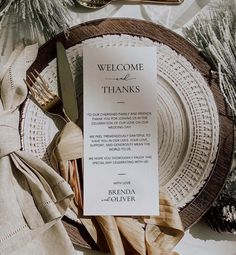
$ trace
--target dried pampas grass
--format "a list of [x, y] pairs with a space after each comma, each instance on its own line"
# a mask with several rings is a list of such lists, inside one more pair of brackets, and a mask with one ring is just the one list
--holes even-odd
[[5, 0], [0, 0], [0, 38], [5, 41], [2, 47], [2, 54], [5, 47], [8, 42], [8, 38], [11, 37], [13, 41], [12, 49], [21, 40], [29, 41], [31, 43], [38, 42], [42, 44], [51, 37], [56, 34], [68, 28], [70, 17], [68, 6], [73, 4], [73, 0]]
[[198, 16], [194, 22], [193, 25], [184, 29], [184, 35], [207, 57], [211, 63], [220, 74], [220, 86], [221, 90], [224, 95], [227, 102], [236, 114], [236, 10], [236, 0], [221, 0], [219, 1], [213, 1], [207, 12]]
[[[227, 102], [236, 115], [236, 10], [236, 0], [220, 0], [218, 1], [213, 1], [206, 13], [199, 15], [194, 22], [192, 26], [184, 29], [184, 35], [189, 40], [197, 47], [215, 68], [219, 72], [220, 82], [220, 88]], [[230, 175], [227, 180], [224, 188], [218, 200], [213, 205], [206, 215], [206, 221], [213, 229], [220, 232], [225, 231], [236, 234], [236, 166], [233, 167]]]

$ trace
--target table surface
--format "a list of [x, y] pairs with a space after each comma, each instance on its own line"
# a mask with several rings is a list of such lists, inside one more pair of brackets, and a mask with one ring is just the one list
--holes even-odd
[[[186, 232], [184, 237], [174, 250], [181, 255], [223, 255], [221, 254], [230, 255], [236, 255], [236, 235], [225, 233], [218, 233], [212, 230], [202, 221], [193, 226]], [[141, 8], [137, 5], [123, 5], [114, 15], [110, 15], [110, 17], [125, 17], [132, 18], [145, 19]], [[79, 247], [76, 247], [76, 255], [104, 255], [105, 253], [83, 249]], [[182, 33], [178, 28], [175, 32]], [[160, 7], [161, 8], [167, 8], [165, 7]]]

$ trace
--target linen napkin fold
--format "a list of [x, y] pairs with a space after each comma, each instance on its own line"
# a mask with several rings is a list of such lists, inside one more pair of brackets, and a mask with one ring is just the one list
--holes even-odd
[[0, 76], [0, 183], [0, 255], [13, 253], [19, 255], [24, 254], [65, 255], [74, 254], [74, 249], [66, 232], [60, 220], [66, 211], [73, 196], [73, 192], [67, 182], [50, 167], [41, 160], [26, 152], [20, 150], [21, 148], [19, 130], [19, 107], [25, 99], [27, 95], [27, 89], [23, 81], [27, 70], [36, 57], [38, 46], [35, 44], [25, 48], [21, 45], [13, 52], [8, 61], [1, 71]]
[[[81, 214], [81, 210], [83, 206], [82, 197], [82, 172], [79, 173], [78, 164], [83, 162], [76, 160], [82, 158], [83, 154], [83, 141], [82, 132], [80, 128], [74, 123], [70, 121], [64, 127], [61, 131], [56, 139], [56, 147], [52, 151], [50, 160], [53, 167], [70, 185], [74, 193], [74, 198], [69, 207], [77, 214]], [[64, 143], [65, 140], [71, 143]]]
[[[176, 255], [176, 253], [171, 251], [179, 241], [180, 241], [184, 234], [182, 223], [177, 209], [166, 192], [160, 190], [160, 216], [133, 217], [109, 216], [103, 216], [85, 217], [82, 212], [82, 208], [78, 208], [78, 217], [100, 249], [106, 252], [107, 246], [109, 247], [109, 251], [114, 255], [148, 255]], [[53, 151], [52, 159], [54, 166], [58, 166], [58, 172], [71, 171], [71, 169], [65, 169], [66, 162], [83, 156], [83, 148], [81, 145], [83, 142], [80, 128], [67, 123], [58, 138]], [[63, 165], [62, 169], [59, 168]]]

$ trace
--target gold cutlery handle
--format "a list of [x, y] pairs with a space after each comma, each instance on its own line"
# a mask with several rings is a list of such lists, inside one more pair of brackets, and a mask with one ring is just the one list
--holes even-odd
[[176, 5], [180, 4], [184, 2], [184, 0], [123, 0], [121, 1], [127, 2], [131, 2], [136, 3], [134, 2], [141, 3], [150, 3], [157, 4], [172, 5]]

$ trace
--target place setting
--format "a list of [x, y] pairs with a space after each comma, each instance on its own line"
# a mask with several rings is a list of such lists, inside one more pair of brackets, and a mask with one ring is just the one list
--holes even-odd
[[[9, 200], [15, 201], [15, 213], [11, 218], [10, 228], [4, 224], [4, 216], [1, 221], [4, 228], [3, 234], [0, 238], [0, 248], [11, 254], [17, 254], [23, 236], [34, 245], [45, 244], [50, 245], [51, 240], [56, 240], [57, 246], [52, 253], [60, 250], [60, 254], [73, 254], [73, 245], [83, 248], [116, 254], [177, 254], [173, 250], [183, 237], [184, 233], [206, 214], [222, 190], [230, 173], [234, 149], [234, 130], [233, 109], [227, 103], [221, 89], [222, 81], [212, 62], [190, 42], [183, 37], [164, 27], [149, 21], [127, 18], [104, 18], [81, 23], [53, 36], [38, 48], [38, 44], [32, 44], [28, 46], [18, 45], [1, 71], [1, 91], [2, 105], [1, 132], [8, 132], [1, 142], [1, 164], [7, 164], [11, 174], [3, 173], [2, 192], [7, 191], [7, 183], [11, 182], [11, 191], [3, 205], [9, 209]], [[88, 8], [101, 8], [111, 2], [83, 1]], [[181, 1], [170, 1], [166, 4], [181, 4]], [[2, 1], [0, 7], [6, 8], [6, 2]], [[19, 128], [14, 128], [18, 122]], [[34, 244], [38, 237], [38, 243]]]
[[[121, 55], [126, 46], [136, 49], [154, 46], [158, 49], [156, 54], [157, 62], [155, 70], [158, 72], [156, 89], [157, 97], [155, 111], [157, 111], [159, 168], [160, 178], [159, 182], [161, 187], [167, 190], [180, 212], [185, 228], [191, 226], [210, 205], [213, 197], [204, 198], [205, 207], [194, 209], [194, 203], [202, 203], [201, 196], [205, 196], [203, 186], [211, 188], [210, 178], [214, 179], [220, 147], [219, 143], [220, 135], [219, 117], [216, 102], [205, 78], [209, 71], [203, 69], [208, 65], [199, 55], [197, 51], [188, 55], [191, 45], [185, 42], [186, 46], [182, 43], [181, 50], [177, 48], [179, 37], [162, 28], [147, 22], [142, 22], [134, 20], [112, 19], [108, 20], [100, 20], [73, 28], [70, 32], [71, 38], [76, 37], [77, 42], [65, 38], [62, 34], [50, 41], [39, 50], [38, 58], [29, 71], [37, 70], [53, 92], [59, 94], [57, 71], [58, 59], [54, 58], [56, 44], [60, 41], [65, 42], [66, 52], [76, 84], [77, 102], [81, 100], [81, 92], [83, 71], [81, 59], [84, 47], [95, 48], [93, 56], [99, 48], [117, 48]], [[23, 146], [25, 150], [42, 158], [50, 165], [52, 142], [58, 131], [60, 119], [49, 118], [30, 98], [25, 104], [22, 111], [23, 121], [21, 130], [23, 134]], [[213, 92], [217, 94], [215, 80], [211, 80], [210, 84]], [[171, 35], [176, 41], [168, 47], [167, 41]], [[202, 61], [195, 69], [190, 61], [197, 61]], [[132, 25], [139, 23], [141, 28], [134, 31]], [[149, 35], [155, 32], [155, 42]], [[85, 38], [77, 39], [80, 34], [85, 34]], [[99, 161], [94, 161], [95, 167], [99, 167]], [[143, 37], [136, 36], [142, 31]], [[215, 189], [211, 191], [216, 194], [219, 190]], [[90, 34], [84, 33], [88, 27]], [[100, 204], [94, 208], [104, 207]], [[122, 135], [125, 130], [122, 132], [115, 135]], [[100, 31], [96, 37], [96, 30]], [[197, 70], [204, 70], [203, 74]], [[102, 166], [107, 162], [100, 162]], [[99, 177], [95, 177], [96, 183]], [[74, 218], [72, 214], [71, 218], [72, 222]], [[182, 49], [186, 48], [187, 53]], [[103, 176], [100, 182], [104, 181]], [[51, 57], [47, 52], [51, 52]], [[96, 57], [93, 61], [98, 61]], [[43, 64], [40, 59], [44, 59]], [[193, 166], [195, 170], [193, 175]]]

